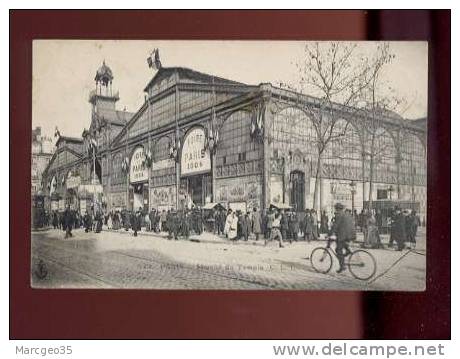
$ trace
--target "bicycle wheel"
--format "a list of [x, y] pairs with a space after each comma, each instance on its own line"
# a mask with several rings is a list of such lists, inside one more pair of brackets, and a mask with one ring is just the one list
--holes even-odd
[[331, 255], [327, 249], [322, 247], [318, 247], [313, 250], [310, 256], [311, 265], [315, 270], [316, 271], [320, 273], [328, 273], [330, 270], [332, 266], [333, 262], [332, 256]]
[[349, 258], [348, 267], [350, 272], [356, 279], [363, 280], [367, 280], [371, 278], [375, 274], [376, 270], [376, 262], [373, 256], [368, 252], [364, 250], [356, 250], [351, 254]]

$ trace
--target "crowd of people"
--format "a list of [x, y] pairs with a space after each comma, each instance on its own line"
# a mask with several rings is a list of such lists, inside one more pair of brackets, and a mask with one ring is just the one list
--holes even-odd
[[308, 241], [315, 240], [319, 238], [320, 233], [327, 233], [329, 229], [329, 224], [326, 214], [319, 223], [315, 209], [298, 212], [291, 210], [278, 209], [273, 207], [262, 213], [256, 208], [249, 212], [244, 213], [240, 210], [233, 211], [232, 209], [226, 210], [222, 209], [216, 212], [215, 217], [216, 229], [216, 233], [225, 235], [229, 239], [234, 241], [241, 240], [247, 241], [249, 237], [254, 237], [257, 242], [262, 236], [266, 245], [268, 241], [274, 240], [278, 241], [281, 248], [284, 241], [298, 241], [300, 237]]
[[[328, 236], [332, 233], [337, 216], [337, 210], [331, 220], [324, 210], [319, 218], [315, 209], [297, 211], [272, 207], [262, 212], [255, 208], [249, 211], [226, 209], [221, 206], [210, 210], [204, 210], [198, 207], [182, 210], [159, 210], [151, 209], [148, 213], [141, 208], [136, 211], [118, 210], [104, 213], [100, 210], [94, 212], [88, 211], [82, 215], [77, 211], [73, 210], [68, 207], [63, 212], [54, 211], [44, 219], [45, 225], [50, 225], [55, 229], [62, 229], [65, 233], [65, 238], [71, 237], [73, 228], [84, 228], [85, 232], [91, 232], [99, 233], [105, 228], [116, 231], [120, 230], [131, 231], [135, 237], [142, 230], [155, 233], [166, 232], [169, 239], [189, 238], [190, 234], [200, 235], [205, 230], [227, 238], [232, 241], [263, 240], [265, 245], [271, 241], [278, 241], [279, 247], [283, 247], [285, 242], [291, 242], [301, 240], [308, 242], [317, 240], [323, 235]], [[411, 247], [415, 246], [418, 227], [422, 224], [415, 211], [403, 210], [396, 206], [389, 218], [390, 238], [388, 247], [394, 247], [398, 250], [403, 250], [408, 242]], [[343, 207], [343, 212], [352, 221], [354, 229], [363, 233], [362, 247], [378, 249], [384, 247], [381, 238], [381, 214], [374, 210], [364, 210], [359, 214]]]
[[133, 235], [137, 236], [138, 232], [143, 229], [149, 232], [168, 232], [171, 238], [173, 237], [177, 239], [180, 236], [188, 237], [193, 230], [193, 234], [200, 234], [204, 231], [202, 211], [197, 208], [182, 211], [166, 210], [161, 211], [153, 209], [149, 212], [144, 212], [141, 207], [136, 211], [121, 210], [111, 211], [105, 214], [101, 211], [87, 211], [82, 215], [78, 212], [67, 207], [64, 211], [52, 211], [44, 226], [51, 226], [55, 229], [60, 229], [66, 232], [65, 239], [72, 236], [72, 229], [79, 228], [84, 228], [86, 232], [91, 232], [100, 233], [103, 229], [132, 231]]

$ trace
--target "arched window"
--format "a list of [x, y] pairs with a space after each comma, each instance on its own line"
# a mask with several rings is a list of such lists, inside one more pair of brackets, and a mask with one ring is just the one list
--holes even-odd
[[401, 156], [400, 171], [400, 180], [402, 184], [417, 184], [421, 185], [426, 183], [426, 154], [424, 146], [420, 139], [413, 133], [405, 133], [401, 143], [401, 148], [400, 152]]
[[325, 167], [329, 166], [335, 170], [330, 171], [330, 173], [332, 178], [338, 177], [336, 178], [353, 179], [357, 179], [361, 177], [362, 171], [362, 145], [359, 133], [351, 123], [345, 120], [338, 120], [333, 127], [332, 134], [323, 155], [323, 163]]
[[160, 138], [156, 143], [153, 150], [153, 161], [156, 162], [167, 159], [169, 158], [169, 154], [170, 138], [165, 136], [165, 137]]
[[112, 155], [112, 169], [110, 174], [111, 176], [111, 184], [117, 184], [121, 183], [124, 179], [124, 177], [122, 173], [122, 169], [123, 155], [121, 152], [118, 152]]
[[317, 158], [317, 140], [316, 131], [310, 118], [301, 110], [296, 108], [290, 107], [278, 112], [274, 117], [271, 134], [274, 151], [286, 154], [297, 152], [299, 151], [311, 160]]
[[368, 134], [365, 143], [365, 150], [367, 154], [366, 159], [366, 168], [369, 176], [370, 169], [370, 159], [373, 159], [373, 182], [397, 183], [397, 153], [394, 140], [390, 133], [384, 128], [380, 127], [374, 132]]
[[251, 139], [250, 130], [251, 132], [251, 113], [246, 111], [237, 111], [229, 116], [222, 125], [219, 131], [219, 141], [216, 154], [218, 165], [234, 163], [243, 160], [258, 159], [260, 156], [263, 148], [262, 145]]

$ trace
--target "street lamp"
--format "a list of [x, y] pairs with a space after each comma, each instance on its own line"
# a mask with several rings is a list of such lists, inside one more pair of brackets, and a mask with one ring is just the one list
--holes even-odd
[[356, 193], [356, 183], [353, 179], [349, 184], [352, 198], [352, 214], [354, 214], [354, 197]]
[[392, 185], [390, 185], [388, 189], [389, 195], [389, 199], [392, 200], [392, 194], [393, 190], [394, 190]]

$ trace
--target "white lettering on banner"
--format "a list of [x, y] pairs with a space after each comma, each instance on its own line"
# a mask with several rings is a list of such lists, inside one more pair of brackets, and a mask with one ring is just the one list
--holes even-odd
[[184, 176], [207, 172], [211, 170], [211, 161], [209, 151], [205, 149], [205, 131], [201, 128], [197, 127], [189, 131], [186, 136], [182, 147], [181, 164], [181, 175]]
[[82, 215], [86, 213], [86, 211], [87, 205], [86, 200], [80, 200], [80, 214], [82, 214]]
[[68, 177], [66, 181], [66, 185], [68, 189], [72, 188], [76, 188], [77, 187], [81, 184], [81, 180], [80, 176], [70, 176], [72, 177]]
[[175, 162], [174, 161], [173, 159], [166, 159], [155, 162], [152, 165], [152, 169], [153, 171], [162, 169], [174, 167]]
[[131, 158], [130, 167], [130, 182], [133, 183], [148, 181], [148, 170], [145, 164], [145, 153], [143, 147], [137, 147], [134, 152]]

